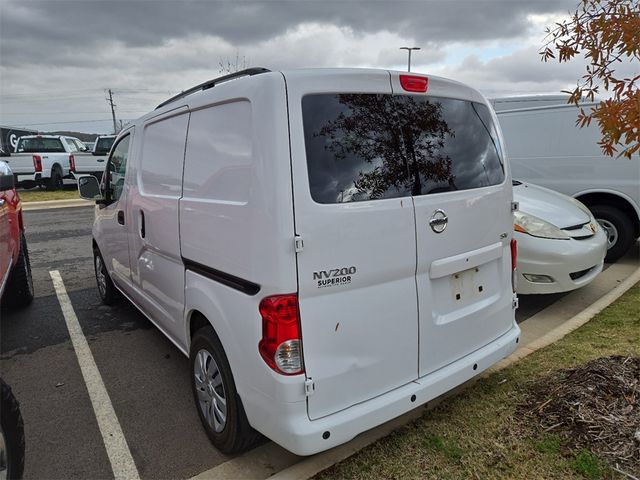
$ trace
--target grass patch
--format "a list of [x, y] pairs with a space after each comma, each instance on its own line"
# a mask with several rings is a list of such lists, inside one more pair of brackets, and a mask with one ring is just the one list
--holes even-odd
[[575, 367], [600, 357], [612, 355], [640, 356], [640, 284], [637, 284], [618, 300], [585, 325], [554, 344], [535, 353], [508, 368], [480, 380], [453, 398], [446, 400], [436, 408], [425, 413], [421, 418], [362, 450], [348, 459], [318, 474], [317, 479], [350, 478], [358, 479], [381, 478], [432, 478], [442, 479], [477, 478], [588, 478], [624, 478], [588, 450], [572, 451], [563, 446], [561, 437], [539, 431], [539, 425], [524, 425], [525, 419], [517, 414], [517, 406], [524, 401], [533, 385], [541, 378], [560, 369]]
[[78, 191], [76, 187], [71, 188], [71, 186], [65, 186], [64, 189], [56, 191], [47, 191], [36, 188], [28, 190], [23, 190], [18, 192], [21, 200], [24, 203], [39, 201], [64, 200], [75, 199], [80, 199]]
[[450, 441], [446, 441], [437, 435], [433, 434], [430, 434], [424, 437], [423, 445], [427, 448], [442, 453], [447, 458], [454, 461], [458, 461], [462, 459], [464, 452], [460, 447]]
[[574, 470], [588, 479], [595, 480], [602, 478], [608, 473], [608, 468], [605, 462], [592, 453], [587, 450], [582, 450], [576, 454], [571, 464]]
[[544, 434], [542, 438], [534, 443], [535, 450], [541, 453], [556, 454], [561, 454], [561, 445], [562, 447], [561, 439], [558, 435], [554, 435]]

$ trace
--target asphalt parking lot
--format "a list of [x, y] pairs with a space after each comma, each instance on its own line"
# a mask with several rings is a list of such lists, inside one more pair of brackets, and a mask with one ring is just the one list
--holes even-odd
[[[0, 373], [12, 387], [20, 403], [25, 424], [26, 450], [25, 478], [113, 478], [111, 466], [88, 392], [51, 278], [50, 271], [59, 272], [102, 379], [139, 474], [141, 478], [188, 478], [231, 459], [212, 447], [201, 427], [190, 392], [188, 360], [128, 302], [123, 300], [113, 307], [102, 306], [95, 287], [90, 237], [94, 209], [82, 207], [24, 212], [37, 299], [25, 310], [3, 310], [0, 328]], [[547, 297], [522, 297], [517, 315], [518, 321], [523, 321], [561, 297], [556, 295]]]

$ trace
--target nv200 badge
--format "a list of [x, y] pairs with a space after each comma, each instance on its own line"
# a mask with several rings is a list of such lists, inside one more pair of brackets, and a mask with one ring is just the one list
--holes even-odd
[[317, 283], [317, 287], [322, 288], [350, 284], [352, 280], [352, 276], [355, 275], [357, 270], [355, 266], [345, 267], [328, 270], [317, 271], [313, 272], [313, 278]]

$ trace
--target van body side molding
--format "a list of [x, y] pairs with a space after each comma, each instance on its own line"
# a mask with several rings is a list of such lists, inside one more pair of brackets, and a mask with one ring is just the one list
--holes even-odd
[[219, 283], [223, 284], [248, 295], [253, 296], [260, 292], [261, 286], [255, 283], [215, 269], [206, 266], [190, 260], [183, 257], [182, 259], [186, 270], [199, 274]]

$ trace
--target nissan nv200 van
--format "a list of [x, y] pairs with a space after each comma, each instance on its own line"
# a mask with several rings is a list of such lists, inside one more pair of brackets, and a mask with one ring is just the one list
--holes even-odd
[[403, 72], [359, 69], [312, 69], [277, 72], [256, 68], [216, 79], [183, 92], [122, 130], [111, 149], [101, 187], [93, 177], [80, 177], [80, 194], [97, 201], [93, 238], [96, 278], [103, 302], [112, 303], [118, 291], [155, 324], [190, 360], [192, 390], [199, 416], [212, 443], [224, 453], [246, 449], [262, 434], [296, 454], [308, 455], [339, 445], [442, 394], [483, 371], [516, 349], [520, 331], [513, 317], [517, 302], [513, 286], [516, 249], [513, 234], [511, 177], [502, 147], [503, 141], [493, 110], [479, 92], [455, 81]]

